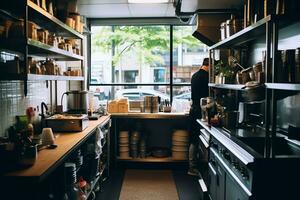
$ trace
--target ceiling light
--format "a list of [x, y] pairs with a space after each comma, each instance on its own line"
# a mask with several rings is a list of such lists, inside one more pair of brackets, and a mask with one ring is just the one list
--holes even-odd
[[167, 3], [171, 1], [169, 0], [128, 0], [128, 3], [152, 3], [150, 4], [155, 3]]

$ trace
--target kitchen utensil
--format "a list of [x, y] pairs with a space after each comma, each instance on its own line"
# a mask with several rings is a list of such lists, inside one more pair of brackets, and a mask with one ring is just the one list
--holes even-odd
[[260, 84], [259, 83], [254, 81], [249, 81], [251, 82], [247, 82], [245, 86], [241, 89], [241, 100], [245, 102], [249, 102], [258, 101], [264, 100], [265, 96], [265, 89], [264, 85]]
[[204, 97], [206, 98], [201, 98], [200, 101], [200, 105], [202, 113], [202, 119], [200, 120], [204, 121], [208, 121], [209, 123], [210, 119], [210, 113], [211, 109], [215, 106], [215, 102], [212, 97]]
[[221, 41], [222, 40], [226, 39], [226, 27], [225, 29], [226, 25], [226, 22], [222, 22], [220, 26], [221, 37]]
[[260, 82], [258, 81], [259, 73], [264, 71], [263, 68], [262, 62], [259, 62], [257, 63], [255, 65], [254, 64], [252, 68], [253, 68], [254, 75], [255, 81]]
[[179, 146], [173, 145], [172, 150], [173, 151], [187, 152], [188, 151], [188, 147], [186, 146]]
[[51, 0], [48, 4], [48, 10], [49, 14], [54, 15], [53, 10], [53, 3]]
[[157, 113], [159, 110], [159, 96], [145, 96], [144, 99], [144, 108], [146, 113]]
[[54, 144], [55, 139], [54, 138], [53, 132], [51, 128], [43, 128], [42, 133], [42, 145], [50, 145]]
[[252, 80], [251, 77], [254, 78], [253, 70], [252, 67], [248, 67], [250, 68], [244, 69], [242, 70], [237, 72], [236, 76], [236, 80], [238, 84], [244, 84]]
[[229, 37], [241, 30], [242, 26], [242, 24], [241, 20], [237, 19], [236, 19], [232, 14], [231, 19], [226, 20], [226, 28], [225, 26], [226, 32], [226, 37]]
[[41, 8], [45, 10], [46, 11], [47, 11], [46, 0], [41, 0]]
[[46, 119], [46, 123], [48, 127], [50, 127], [56, 132], [79, 132], [84, 130], [88, 125], [88, 117], [87, 115], [75, 114], [66, 114], [62, 115], [58, 114]]
[[63, 105], [63, 99], [64, 95], [67, 95], [67, 103], [68, 113], [78, 113], [87, 114], [89, 105], [88, 104], [88, 92], [86, 91], [71, 91], [63, 93], [61, 100], [61, 105]]
[[176, 130], [175, 132], [174, 130], [173, 137], [179, 136], [180, 137], [188, 137], [189, 135], [188, 131], [184, 130]]
[[37, 145], [32, 145], [24, 147], [23, 152], [18, 161], [18, 165], [19, 164], [23, 166], [29, 166], [34, 165], [34, 164], [36, 161], [38, 156], [37, 149]]
[[155, 157], [159, 158], [168, 157], [170, 154], [170, 150], [169, 148], [159, 147], [154, 147], [151, 152], [152, 152], [152, 156]]

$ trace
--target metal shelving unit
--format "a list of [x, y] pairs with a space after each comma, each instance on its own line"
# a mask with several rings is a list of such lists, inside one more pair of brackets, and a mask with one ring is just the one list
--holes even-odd
[[224, 89], [236, 90], [240, 90], [246, 85], [234, 84], [219, 84], [209, 83], [209, 87]]
[[[35, 40], [33, 40], [27, 37], [28, 33], [27, 24], [29, 20], [35, 23], [42, 28], [54, 33], [58, 36], [68, 38], [72, 38], [81, 40], [81, 47], [84, 36], [75, 30], [68, 26], [57, 18], [41, 8], [33, 2], [29, 0], [25, 0], [22, 2], [12, 1], [12, 3], [19, 3], [17, 9], [10, 9], [11, 7], [5, 3], [7, 10], [1, 9], [1, 13], [6, 17], [14, 20], [18, 20], [20, 18], [24, 18], [24, 32], [25, 38], [13, 39], [9, 38], [0, 40], [0, 47], [1, 49], [14, 54], [19, 55], [24, 59], [24, 67], [26, 72], [29, 72], [27, 59], [29, 56], [36, 57], [51, 58], [60, 61], [80, 61], [82, 70], [83, 70], [83, 63], [84, 57], [65, 50], [54, 47]], [[66, 76], [48, 75], [26, 74], [5, 74], [0, 76], [0, 80], [24, 80], [24, 91], [25, 97], [27, 94], [27, 81], [74, 81], [84, 81], [84, 76]]]
[[300, 84], [284, 83], [265, 83], [265, 84], [267, 88], [267, 89], [282, 90], [297, 91], [299, 91], [300, 93]]
[[274, 15], [270, 15], [260, 20], [256, 23], [244, 29], [225, 39], [217, 43], [209, 48], [210, 50], [222, 48], [228, 48], [237, 47], [242, 45], [250, 41], [255, 39], [259, 36], [263, 35], [265, 32], [265, 27], [266, 23], [267, 23], [274, 19], [275, 16]]
[[[266, 63], [265, 70], [266, 74], [265, 79], [266, 80], [265, 99], [265, 135], [266, 139], [265, 146], [265, 157], [275, 157], [275, 141], [274, 143], [277, 133], [277, 102], [279, 93], [276, 92], [279, 90], [285, 90], [293, 92], [300, 91], [300, 84], [286, 83], [277, 83], [276, 77], [277, 73], [276, 61], [277, 57], [276, 53], [278, 49], [278, 38], [279, 30], [295, 23], [298, 19], [290, 19], [283, 15], [270, 15], [231, 36], [210, 47], [210, 58], [214, 58], [216, 50], [223, 49], [243, 49], [247, 48], [249, 44], [259, 37], [265, 36], [266, 54]], [[243, 85], [231, 84], [219, 84], [209, 83], [209, 88], [215, 88], [236, 90], [238, 91], [242, 89]], [[213, 75], [214, 71], [212, 66], [210, 70], [210, 82], [214, 81]]]

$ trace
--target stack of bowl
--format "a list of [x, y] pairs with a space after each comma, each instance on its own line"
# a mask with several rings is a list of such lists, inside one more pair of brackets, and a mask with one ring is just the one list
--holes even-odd
[[188, 158], [189, 139], [189, 134], [187, 131], [183, 130], [175, 130], [172, 137], [172, 159], [175, 160], [187, 160]]
[[134, 132], [132, 132], [131, 136], [130, 145], [130, 149], [131, 155], [133, 158], [137, 158], [138, 156], [138, 145], [140, 138], [140, 133], [136, 131]]
[[142, 138], [140, 142], [140, 156], [141, 158], [145, 158], [146, 156], [146, 142], [145, 138]]
[[119, 152], [120, 158], [128, 158], [129, 156], [129, 132], [127, 131], [120, 131], [119, 136]]

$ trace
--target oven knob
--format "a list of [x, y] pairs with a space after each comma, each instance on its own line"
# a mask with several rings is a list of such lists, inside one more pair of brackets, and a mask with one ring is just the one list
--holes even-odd
[[231, 160], [230, 154], [227, 150], [223, 150], [223, 156], [226, 160], [230, 161], [228, 160]]
[[216, 143], [212, 142], [211, 145], [211, 147], [216, 149], [217, 151], [218, 149], [218, 145]]

